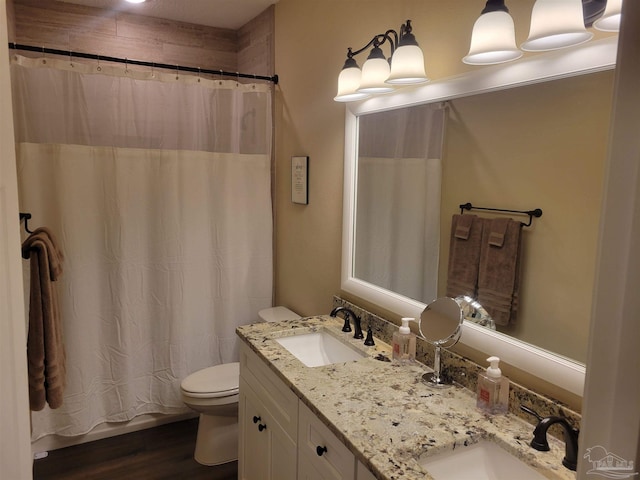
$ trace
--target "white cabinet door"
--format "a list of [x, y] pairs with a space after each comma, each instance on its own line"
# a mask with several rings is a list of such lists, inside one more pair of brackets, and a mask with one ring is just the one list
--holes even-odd
[[355, 476], [355, 456], [318, 418], [308, 407], [301, 402], [299, 407], [298, 460], [298, 468], [301, 473], [301, 478], [312, 480], [320, 479], [325, 480], [353, 480]]
[[375, 476], [359, 461], [357, 462], [356, 475], [356, 480], [376, 480]]
[[241, 345], [240, 364], [239, 427], [240, 436], [238, 469], [240, 480], [297, 480], [297, 446], [298, 398], [249, 348]]
[[239, 405], [240, 448], [239, 461], [239, 479], [244, 480], [296, 480], [296, 461], [297, 451], [295, 443], [273, 417], [248, 384], [241, 378]]
[[267, 434], [258, 427], [263, 423], [254, 423], [253, 418], [259, 419], [264, 414], [258, 406], [254, 403], [252, 395], [247, 395], [246, 386], [240, 389], [239, 402], [239, 427], [240, 431], [239, 462], [238, 467], [240, 480], [248, 480], [264, 478], [264, 473], [267, 469], [269, 449]]

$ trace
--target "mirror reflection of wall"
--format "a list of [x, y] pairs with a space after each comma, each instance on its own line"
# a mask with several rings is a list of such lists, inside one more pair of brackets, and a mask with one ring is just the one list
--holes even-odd
[[[604, 167], [613, 85], [613, 71], [608, 71], [463, 98], [450, 100], [443, 155], [438, 278], [437, 296], [445, 295], [451, 216], [459, 212], [459, 204], [469, 202], [481, 206], [524, 210], [541, 207], [545, 216], [524, 231], [520, 305], [517, 323], [498, 329], [519, 339], [581, 362], [585, 360], [591, 304]], [[360, 191], [363, 185], [358, 183], [358, 213], [367, 194]], [[378, 235], [403, 232], [378, 225]], [[428, 303], [434, 298], [420, 298], [417, 292], [409, 297]], [[367, 240], [365, 235], [358, 238], [356, 250]], [[360, 266], [357, 250], [355, 260], [356, 278]], [[360, 135], [366, 134], [363, 130], [365, 116], [360, 118]], [[402, 217], [403, 209], [394, 209], [395, 214]], [[367, 192], [371, 198], [380, 190]]]

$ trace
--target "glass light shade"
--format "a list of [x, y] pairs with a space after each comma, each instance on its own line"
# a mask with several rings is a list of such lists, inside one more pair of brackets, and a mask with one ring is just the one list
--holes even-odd
[[464, 57], [462, 61], [466, 64], [475, 65], [485, 65], [502, 63], [514, 60], [519, 58], [524, 54], [516, 47], [515, 36], [515, 29], [513, 20], [509, 13], [502, 11], [493, 11], [481, 15], [476, 21], [473, 28], [470, 49], [468, 55]]
[[533, 7], [529, 37], [521, 46], [522, 51], [544, 51], [557, 49], [580, 44], [590, 40], [593, 34], [585, 29], [583, 9], [581, 0], [536, 0]]
[[404, 45], [394, 51], [391, 61], [390, 74], [385, 83], [392, 84], [414, 84], [426, 82], [429, 80], [426, 75], [424, 63], [424, 56], [422, 51], [418, 45]]
[[611, 32], [615, 32], [619, 31], [620, 26], [621, 12], [622, 0], [607, 0], [605, 11], [602, 16], [593, 23], [594, 28], [602, 31]]
[[370, 94], [373, 93], [386, 93], [392, 91], [393, 87], [385, 83], [390, 74], [390, 66], [386, 59], [382, 58], [369, 58], [364, 64], [362, 68], [362, 78], [358, 92]]
[[360, 85], [361, 79], [361, 70], [355, 66], [350, 68], [345, 68], [340, 72], [338, 80], [338, 92], [334, 100], [338, 102], [349, 102], [363, 99], [369, 96], [367, 93], [361, 93], [357, 91]]

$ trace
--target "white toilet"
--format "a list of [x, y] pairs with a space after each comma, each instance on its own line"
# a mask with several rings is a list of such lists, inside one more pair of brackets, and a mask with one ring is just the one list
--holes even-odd
[[[200, 414], [194, 459], [199, 463], [210, 466], [217, 465], [237, 460], [238, 456], [238, 410], [239, 388], [239, 362], [211, 366], [195, 372], [185, 378], [181, 384], [182, 399], [186, 405]], [[289, 320], [300, 318], [297, 314], [285, 307], [280, 306], [264, 309], [259, 312], [260, 321], [267, 322]]]

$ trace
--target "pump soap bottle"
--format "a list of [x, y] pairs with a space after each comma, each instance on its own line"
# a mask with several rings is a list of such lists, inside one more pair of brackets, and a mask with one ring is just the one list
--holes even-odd
[[415, 321], [414, 318], [405, 317], [401, 319], [402, 325], [397, 332], [393, 332], [392, 343], [392, 349], [393, 347], [392, 358], [394, 362], [403, 365], [415, 362], [416, 346], [416, 335], [411, 332], [409, 326], [409, 321]]
[[505, 414], [508, 410], [509, 388], [509, 379], [503, 376], [499, 366], [500, 358], [493, 356], [486, 359], [490, 364], [485, 373], [478, 374], [477, 391], [477, 407], [487, 413], [492, 414]]

